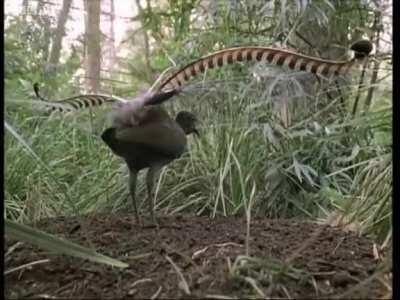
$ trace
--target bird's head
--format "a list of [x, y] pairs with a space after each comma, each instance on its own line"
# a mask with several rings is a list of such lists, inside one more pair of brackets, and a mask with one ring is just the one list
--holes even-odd
[[350, 49], [354, 51], [355, 53], [355, 58], [357, 59], [361, 59], [366, 57], [370, 54], [373, 49], [373, 46], [369, 40], [360, 40], [351, 45]]
[[179, 124], [186, 134], [190, 134], [193, 133], [199, 136], [199, 133], [196, 127], [197, 122], [198, 124], [198, 120], [195, 115], [189, 112], [185, 111], [181, 111], [177, 114], [176, 118], [176, 122]]

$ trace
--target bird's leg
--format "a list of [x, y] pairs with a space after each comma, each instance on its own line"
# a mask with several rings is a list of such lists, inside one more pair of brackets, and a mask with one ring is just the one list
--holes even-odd
[[160, 165], [155, 165], [151, 167], [150, 167], [147, 173], [146, 181], [147, 187], [148, 196], [149, 208], [152, 221], [153, 225], [157, 225], [156, 220], [154, 214], [154, 193], [153, 188], [155, 180], [157, 179], [159, 175], [162, 168], [162, 166]]
[[130, 168], [129, 173], [129, 188], [132, 200], [133, 205], [135, 212], [136, 221], [140, 224], [140, 218], [138, 209], [135, 196], [136, 192], [136, 188], [137, 178], [138, 172], [135, 170], [131, 170]]

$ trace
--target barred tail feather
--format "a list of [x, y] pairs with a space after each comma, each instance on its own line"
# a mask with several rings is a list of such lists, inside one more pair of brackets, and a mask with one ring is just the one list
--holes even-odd
[[327, 77], [344, 74], [348, 72], [351, 67], [364, 59], [372, 50], [372, 44], [367, 40], [362, 40], [353, 44], [350, 49], [355, 52], [355, 58], [349, 61], [338, 61], [326, 60], [297, 53], [293, 51], [266, 47], [253, 46], [247, 47], [236, 47], [224, 49], [210, 54], [195, 61], [187, 65], [170, 75], [155, 88], [156, 84], [148, 91], [136, 97], [133, 102], [114, 96], [98, 94], [86, 94], [68, 98], [57, 101], [49, 101], [42, 97], [39, 92], [39, 85], [35, 82], [34, 90], [37, 97], [52, 111], [68, 112], [75, 111], [90, 107], [95, 107], [100, 106], [106, 103], [128, 104], [129, 110], [136, 110], [143, 106], [159, 104], [167, 100], [180, 92], [184, 84], [194, 77], [204, 72], [208, 69], [223, 67], [223, 66], [240, 62], [250, 61], [255, 62], [264, 62], [272, 65], [286, 67], [293, 70], [304, 71]]
[[188, 81], [199, 74], [203, 73], [208, 69], [216, 68], [235, 63], [247, 61], [258, 62], [264, 62], [273, 65], [286, 67], [293, 70], [310, 72], [319, 75], [328, 77], [347, 73], [350, 68], [356, 63], [368, 55], [372, 49], [372, 45], [369, 41], [363, 40], [352, 45], [351, 50], [356, 52], [355, 58], [349, 61], [338, 61], [326, 60], [297, 53], [293, 51], [266, 47], [238, 47], [228, 48], [208, 55], [185, 66], [166, 78], [158, 88], [158, 92], [176, 89], [180, 88]]
[[106, 103], [114, 103], [118, 102], [125, 103], [128, 101], [118, 97], [99, 94], [85, 94], [67, 98], [61, 100], [55, 101], [50, 101], [42, 97], [39, 92], [39, 86], [36, 82], [33, 87], [36, 95], [50, 111], [68, 112], [75, 111], [91, 107], [95, 107], [100, 106]]

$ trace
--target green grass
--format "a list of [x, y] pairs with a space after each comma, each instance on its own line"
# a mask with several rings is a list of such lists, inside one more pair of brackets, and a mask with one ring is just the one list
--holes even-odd
[[[230, 282], [248, 297], [263, 297], [273, 294], [290, 297], [285, 283], [313, 285], [312, 276], [303, 270], [292, 267], [289, 261], [277, 261], [270, 257], [249, 257], [251, 228], [250, 221], [253, 217], [276, 218], [292, 218], [328, 221], [333, 213], [339, 217], [341, 226], [350, 225], [360, 233], [372, 236], [385, 249], [389, 248], [392, 235], [391, 209], [392, 179], [391, 133], [392, 111], [385, 98], [370, 112], [352, 117], [347, 107], [340, 107], [340, 98], [326, 99], [321, 95], [309, 99], [287, 98], [290, 121], [286, 127], [282, 121], [282, 106], [266, 101], [264, 90], [256, 85], [237, 84], [217, 92], [189, 93], [166, 106], [174, 114], [181, 109], [195, 111], [201, 121], [201, 137], [189, 137], [189, 151], [165, 168], [156, 187], [157, 200], [155, 208], [162, 214], [192, 213], [211, 217], [237, 215], [247, 217], [246, 251], [233, 262], [228, 264]], [[5, 215], [7, 219], [33, 225], [40, 219], [62, 215], [93, 214], [101, 212], [120, 212], [133, 211], [127, 187], [127, 171], [123, 161], [114, 155], [100, 139], [101, 132], [107, 125], [106, 108], [72, 115], [58, 115], [48, 116], [29, 107], [15, 105], [12, 98], [30, 101], [20, 93], [6, 96], [5, 177]], [[79, 248], [80, 253], [76, 254], [74, 246], [51, 241], [45, 245], [62, 253], [84, 257], [93, 250]], [[143, 171], [138, 182], [137, 197], [140, 209], [147, 215]], [[383, 261], [389, 266], [378, 270], [357, 288], [378, 277], [386, 278], [390, 272], [390, 262]], [[350, 90], [345, 96], [349, 103], [354, 96]], [[33, 242], [40, 245], [40, 238], [33, 236]], [[299, 249], [310, 246], [305, 242]]]
[[[391, 228], [391, 148], [386, 146], [391, 140], [391, 107], [378, 108], [367, 114], [353, 117], [338, 110], [339, 98], [327, 100], [320, 96], [316, 99], [308, 99], [289, 98], [290, 125], [285, 127], [281, 119], [281, 110], [276, 110], [270, 101], [265, 101], [265, 90], [249, 81], [248, 85], [234, 84], [218, 92], [190, 92], [167, 106], [171, 111], [191, 108], [201, 119], [201, 138], [191, 137], [188, 152], [165, 168], [158, 184], [156, 208], [168, 214], [183, 212], [210, 216], [244, 214], [248, 203], [252, 200], [252, 216], [279, 217], [294, 217], [317, 219], [333, 210], [338, 210], [349, 216], [351, 220], [362, 224], [363, 231], [384, 238]], [[13, 132], [8, 130], [5, 138], [6, 160], [5, 215], [11, 219], [31, 222], [46, 217], [132, 209], [126, 185], [127, 173], [122, 160], [113, 155], [100, 139], [101, 132], [107, 125], [106, 108], [72, 115], [54, 115], [50, 117], [26, 107], [13, 104], [13, 95], [7, 94], [6, 121]], [[138, 189], [139, 201], [146, 198], [142, 175]], [[350, 90], [344, 97], [353, 98]], [[144, 202], [139, 207], [147, 212]], [[319, 105], [312, 105], [317, 100]]]

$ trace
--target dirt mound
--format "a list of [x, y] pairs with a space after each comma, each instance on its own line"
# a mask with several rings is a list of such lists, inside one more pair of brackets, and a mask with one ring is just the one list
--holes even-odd
[[[377, 280], [371, 280], [366, 284], [357, 285], [373, 275], [378, 263], [373, 257], [372, 244], [370, 240], [334, 228], [296, 220], [253, 220], [250, 227], [249, 253], [251, 258], [245, 257], [246, 225], [244, 218], [227, 217], [214, 219], [191, 216], [158, 217], [160, 228], [140, 227], [135, 224], [133, 214], [125, 215], [100, 215], [72, 218], [61, 217], [42, 221], [37, 227], [48, 232], [57, 234], [77, 243], [94, 248], [99, 252], [131, 264], [129, 268], [122, 270], [66, 256], [54, 256], [30, 245], [22, 244], [5, 260], [5, 270], [38, 260], [50, 258], [49, 262], [37, 264], [5, 276], [5, 294], [6, 298], [36, 297], [40, 296], [76, 298], [121, 298], [125, 297], [144, 298], [198, 298], [223, 296], [236, 297], [262, 296], [273, 297], [316, 298], [344, 295], [348, 298], [366, 298], [375, 299], [381, 295], [381, 286]], [[6, 239], [6, 249], [16, 242]], [[283, 262], [289, 258], [293, 259], [289, 265]]]

